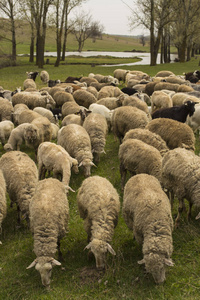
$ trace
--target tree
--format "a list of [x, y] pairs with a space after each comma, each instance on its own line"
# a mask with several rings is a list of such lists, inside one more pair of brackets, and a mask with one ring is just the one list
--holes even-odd
[[92, 37], [93, 42], [95, 42], [97, 38], [98, 38], [102, 39], [102, 35], [104, 30], [104, 26], [102, 25], [97, 21], [93, 22], [92, 21], [90, 28], [91, 33], [90, 34], [91, 39]]
[[141, 43], [143, 46], [144, 47], [146, 43], [146, 40], [144, 35], [141, 35], [139, 38], [140, 45]]

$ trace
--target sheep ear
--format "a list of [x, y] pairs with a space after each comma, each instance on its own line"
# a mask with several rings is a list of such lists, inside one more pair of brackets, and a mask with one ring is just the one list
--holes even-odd
[[71, 192], [75, 192], [75, 190], [73, 190], [70, 186], [66, 185], [65, 186], [66, 192], [68, 192], [68, 190], [73, 191]]
[[97, 166], [92, 162], [91, 161], [90, 165], [93, 166], [97, 168]]
[[81, 162], [78, 167], [80, 167], [84, 164], [82, 162]]
[[164, 261], [164, 263], [168, 266], [174, 266], [174, 262], [170, 259], [165, 258]]
[[25, 269], [29, 269], [33, 267], [37, 264], [37, 260], [36, 259]]
[[91, 241], [84, 249], [84, 250], [92, 248], [91, 247]]
[[116, 255], [116, 253], [109, 243], [107, 243], [107, 248], [109, 252], [113, 255]]
[[141, 260], [136, 262], [139, 264], [145, 264], [145, 263], [144, 259]]
[[54, 258], [51, 262], [52, 265], [60, 266], [62, 264], [60, 262], [55, 259]]
[[197, 221], [200, 217], [200, 211], [197, 216], [195, 218]]

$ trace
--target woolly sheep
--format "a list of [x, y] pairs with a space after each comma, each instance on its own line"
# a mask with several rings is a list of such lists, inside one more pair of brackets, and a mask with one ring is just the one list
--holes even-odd
[[100, 161], [100, 157], [101, 153], [105, 153], [105, 150], [104, 150], [106, 142], [106, 137], [108, 130], [107, 122], [104, 116], [101, 115], [96, 113], [92, 113], [88, 115], [83, 124], [83, 126], [86, 130], [89, 135], [91, 142], [92, 151], [94, 158], [94, 162], [97, 163]]
[[123, 190], [125, 183], [127, 171], [131, 172], [132, 176], [140, 173], [144, 173], [155, 176], [160, 182], [161, 178], [162, 157], [159, 151], [154, 147], [140, 140], [136, 139], [127, 139], [120, 145], [118, 154], [120, 163], [121, 185], [122, 190]]
[[32, 145], [34, 148], [35, 150], [39, 145], [41, 143], [47, 141], [51, 141], [52, 137], [52, 133], [51, 122], [45, 117], [41, 116], [33, 120], [31, 123], [39, 129], [39, 136], [38, 145], [34, 143]]
[[163, 118], [158, 118], [153, 120], [148, 123], [145, 129], [147, 129], [151, 131], [160, 135], [161, 137], [166, 143], [170, 150], [178, 147], [184, 148], [188, 150], [194, 151], [195, 147], [195, 138], [194, 134], [192, 130], [187, 124], [176, 121], [171, 119]]
[[179, 86], [177, 92], [193, 92], [194, 90], [192, 87], [185, 84], [183, 84]]
[[[7, 212], [7, 208], [6, 191], [6, 185], [4, 177], [2, 172], [0, 168], [0, 233], [2, 233], [2, 223], [6, 216]], [[1, 240], [0, 243], [1, 245]]]
[[93, 162], [92, 163], [93, 157], [91, 147], [91, 143], [90, 138], [87, 132], [82, 126], [75, 124], [70, 124], [61, 128], [58, 133], [58, 139], [57, 144], [62, 146], [69, 154], [69, 155], [77, 160], [79, 164], [79, 167], [83, 166], [84, 177], [85, 176], [86, 177], [90, 176], [91, 172], [91, 166], [95, 166]]
[[51, 275], [53, 266], [62, 264], [54, 258], [58, 247], [58, 253], [61, 260], [62, 254], [60, 250], [60, 240], [67, 235], [69, 216], [69, 206], [64, 185], [56, 179], [52, 178], [48, 178], [40, 181], [38, 183], [30, 205], [30, 226], [34, 239], [34, 252], [37, 258], [26, 268], [28, 269], [35, 266], [36, 270], [40, 273], [42, 284], [49, 289], [50, 285]]
[[41, 114], [38, 113], [32, 110], [28, 109], [29, 110], [25, 110], [21, 112], [18, 116], [18, 124], [26, 123], [30, 123], [36, 118], [41, 117]]
[[14, 110], [12, 103], [7, 99], [1, 98], [0, 99], [0, 120], [2, 121], [7, 120], [12, 121], [13, 110]]
[[6, 141], [9, 137], [11, 133], [14, 128], [14, 124], [10, 121], [8, 120], [4, 120], [6, 121], [1, 121], [0, 124], [0, 140], [2, 144], [3, 145], [4, 145]]
[[142, 141], [149, 145], [155, 147], [160, 153], [162, 157], [167, 151], [168, 153], [169, 149], [166, 144], [166, 143], [161, 137], [161, 136], [146, 129], [136, 128], [135, 129], [131, 129], [126, 133], [124, 137], [123, 142], [127, 140], [128, 139], [137, 139]]
[[57, 135], [60, 128], [57, 124], [51, 123], [50, 126], [51, 124], [52, 138], [50, 139], [54, 140], [57, 139]]
[[177, 92], [179, 93], [175, 93], [172, 97], [173, 106], [178, 106], [184, 104], [184, 102], [188, 101], [188, 100], [196, 102], [200, 102], [200, 99], [199, 99], [196, 97], [186, 94], [187, 93]]
[[130, 70], [119, 69], [115, 69], [113, 73], [115, 78], [116, 78], [120, 81], [126, 82], [125, 81], [126, 75], [129, 71]]
[[25, 127], [26, 129], [29, 125], [30, 127], [30, 123], [24, 123], [17, 126], [17, 127], [13, 129], [6, 144], [4, 146], [4, 150], [7, 151], [11, 151], [15, 150], [20, 151], [20, 147], [25, 140], [25, 136], [24, 138], [25, 132]]
[[18, 223], [24, 217], [28, 222], [29, 212], [29, 204], [34, 193], [38, 180], [38, 172], [37, 167], [33, 160], [25, 153], [18, 151], [11, 151], [2, 155], [0, 161], [0, 168], [2, 171], [5, 179], [7, 190], [11, 203], [16, 203], [18, 208]]
[[40, 72], [40, 79], [41, 79], [43, 83], [48, 83], [49, 79], [49, 75], [47, 71], [43, 70]]
[[118, 107], [121, 106], [121, 101], [119, 101], [119, 99], [115, 97], [104, 97], [106, 98], [102, 98], [95, 103], [106, 106], [108, 109], [113, 110]]
[[38, 171], [39, 179], [44, 179], [46, 171], [53, 172], [53, 177], [59, 179], [61, 175], [61, 179], [66, 189], [67, 192], [69, 189], [73, 191], [69, 186], [69, 183], [71, 175], [71, 168], [73, 167], [77, 174], [78, 172], [78, 161], [69, 156], [69, 155], [65, 149], [61, 146], [54, 143], [48, 142], [44, 142], [39, 145], [37, 155], [38, 167]]
[[50, 122], [56, 124], [57, 122], [57, 121], [54, 116], [52, 112], [50, 110], [43, 107], [37, 107], [32, 110], [38, 113], [42, 116], [46, 117]]
[[65, 126], [71, 124], [77, 124], [82, 126], [85, 119], [88, 115], [89, 114], [92, 112], [81, 108], [78, 113], [74, 114], [70, 114], [64, 117], [62, 121], [61, 126]]
[[129, 229], [133, 231], [134, 237], [138, 243], [142, 245], [143, 259], [137, 262], [140, 264], [145, 264], [145, 268], [148, 273], [151, 273], [156, 284], [162, 284], [165, 280], [165, 265], [169, 266], [173, 266], [174, 264], [171, 258], [173, 250], [173, 241], [172, 236], [173, 226], [173, 222], [169, 200], [164, 191], [163, 191], [159, 182], [155, 177], [147, 174], [139, 174], [130, 178], [125, 187], [123, 201], [123, 206], [122, 211], [125, 222]]
[[17, 104], [14, 106], [13, 117], [13, 121], [15, 125], [15, 126], [19, 125], [19, 114], [20, 116], [21, 112], [27, 110], [25, 111], [29, 110], [28, 106], [25, 104], [19, 103], [21, 104]]
[[171, 76], [175, 76], [176, 75], [172, 72], [167, 70], [161, 70], [163, 71], [159, 71], [155, 76], [156, 77], [167, 77], [173, 75]]
[[113, 86], [105, 86], [104, 88], [103, 86], [99, 92], [98, 96], [98, 100], [103, 99], [101, 98], [112, 97], [118, 97], [121, 93], [122, 95], [122, 91], [117, 87]]
[[144, 128], [148, 124], [149, 120], [145, 112], [135, 107], [129, 106], [122, 106], [124, 107], [119, 107], [114, 110], [111, 121], [112, 129], [114, 136], [119, 138], [120, 143], [128, 130], [136, 128]]
[[64, 91], [57, 91], [54, 95], [53, 97], [56, 103], [57, 108], [58, 107], [62, 107], [62, 105], [66, 102], [75, 102], [73, 95], [71, 93]]
[[86, 232], [87, 232], [89, 244], [84, 249], [91, 249], [91, 251], [94, 255], [96, 260], [96, 268], [100, 270], [106, 268], [106, 253], [109, 251], [112, 255], [116, 254], [110, 244], [114, 233], [114, 229], [118, 222], [118, 218], [120, 210], [120, 205], [119, 196], [117, 192], [111, 183], [105, 178], [98, 176], [93, 176], [84, 180], [78, 192], [77, 199], [80, 216], [84, 221], [84, 227]]
[[81, 108], [76, 102], [65, 102], [62, 107], [61, 111], [62, 113], [62, 117], [64, 118], [66, 116], [70, 114], [75, 114], [79, 112]]
[[25, 81], [24, 79], [23, 86], [24, 91], [25, 90], [29, 88], [31, 88], [36, 89], [37, 87], [35, 81], [32, 79], [26, 79]]
[[109, 109], [104, 105], [103, 105], [96, 103], [94, 103], [89, 106], [89, 110], [93, 112], [93, 113], [97, 113], [100, 114], [105, 117], [108, 125], [108, 129], [110, 129], [111, 123], [111, 119], [113, 112], [114, 111]]
[[171, 90], [177, 92], [178, 92], [178, 90], [180, 86], [179, 84], [175, 84], [167, 82], [159, 82], [158, 84], [157, 82], [154, 88], [154, 91], [162, 90], [164, 89]]
[[86, 86], [91, 86], [89, 85], [93, 82], [97, 82], [98, 84], [98, 81], [94, 78], [92, 78], [85, 76], [81, 78], [80, 81], [81, 82], [83, 83], [84, 82], [88, 85]]
[[78, 105], [83, 106], [87, 108], [89, 108], [90, 104], [95, 103], [96, 103], [97, 100], [94, 95], [89, 92], [85, 90], [80, 89], [80, 90], [75, 91], [73, 94], [74, 99]]
[[87, 86], [87, 91], [91, 93], [95, 96], [96, 100], [98, 97], [98, 93], [97, 89], [93, 86], [89, 86], [88, 88]]
[[152, 114], [155, 110], [162, 108], [166, 108], [174, 106], [173, 105], [172, 99], [169, 94], [164, 93], [166, 92], [160, 91], [154, 91], [151, 97], [151, 110]]
[[[184, 207], [184, 198], [188, 200], [189, 204], [188, 217], [189, 220], [191, 216], [191, 209], [193, 205], [200, 209], [200, 203], [199, 198], [200, 192], [200, 173], [199, 169], [200, 159], [197, 155], [185, 149], [181, 148], [178, 148], [171, 150], [163, 157], [162, 170], [162, 183], [165, 188], [174, 195], [178, 198], [179, 204], [178, 213], [175, 224], [175, 228], [179, 225], [180, 217], [182, 211]], [[199, 213], [195, 219], [199, 218], [200, 214]], [[173, 204], [173, 198], [172, 201]]]

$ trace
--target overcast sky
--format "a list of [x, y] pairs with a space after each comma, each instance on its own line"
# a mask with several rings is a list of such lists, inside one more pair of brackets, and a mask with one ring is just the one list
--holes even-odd
[[[141, 29], [135, 29], [131, 31], [130, 30], [129, 22], [128, 18], [131, 14], [130, 9], [120, 0], [87, 0], [87, 2], [83, 4], [82, 9], [92, 15], [92, 19], [95, 21], [99, 21], [104, 27], [104, 32], [110, 34], [129, 35], [148, 34], [148, 31]], [[123, 0], [131, 7], [133, 7], [133, 0]]]

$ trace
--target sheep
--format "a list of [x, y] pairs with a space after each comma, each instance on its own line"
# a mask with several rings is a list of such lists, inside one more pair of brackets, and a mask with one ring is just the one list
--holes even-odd
[[81, 81], [79, 80], [83, 77], [82, 76], [80, 77], [76, 77], [68, 76], [65, 80], [66, 83], [74, 83], [74, 81]]
[[26, 79], [25, 81], [24, 79], [23, 86], [24, 91], [25, 90], [29, 88], [33, 88], [34, 90], [38, 88], [37, 87], [35, 81], [32, 79]]
[[81, 108], [76, 102], [65, 102], [62, 107], [61, 111], [63, 119], [66, 116], [70, 114], [79, 113], [79, 112]]
[[47, 71], [43, 70], [40, 72], [40, 78], [43, 83], [48, 83], [49, 81], [49, 75]]
[[165, 266], [173, 266], [174, 264], [171, 258], [173, 250], [173, 240], [172, 236], [173, 226], [173, 222], [169, 200], [162, 188], [158, 180], [153, 176], [146, 174], [139, 174], [130, 178], [125, 187], [124, 191], [122, 212], [125, 222], [129, 229], [133, 231], [134, 237], [138, 243], [142, 245], [143, 260], [138, 261], [138, 264], [145, 264], [145, 268], [148, 273], [151, 273], [156, 284], [162, 284], [165, 280]]
[[30, 206], [30, 227], [34, 237], [34, 252], [37, 258], [25, 269], [29, 269], [35, 266], [36, 270], [40, 273], [42, 284], [49, 289], [50, 285], [51, 275], [53, 266], [58, 266], [62, 264], [54, 258], [58, 247], [59, 260], [62, 258], [62, 254], [60, 250], [60, 240], [67, 235], [69, 217], [69, 206], [64, 185], [55, 178], [48, 178], [38, 182]]
[[162, 157], [159, 151], [154, 147], [140, 140], [136, 139], [127, 139], [120, 145], [118, 154], [120, 163], [121, 186], [122, 191], [123, 190], [125, 183], [127, 171], [131, 172], [132, 176], [140, 173], [144, 173], [155, 176], [161, 182], [161, 175]]
[[192, 130], [187, 124], [179, 122], [178, 121], [166, 118], [158, 118], [149, 122], [145, 128], [151, 131], [160, 135], [163, 140], [165, 140], [166, 143], [170, 150], [178, 147], [184, 148], [188, 150], [194, 151], [195, 149], [195, 138], [194, 134]]
[[50, 122], [55, 124], [58, 123], [53, 114], [50, 110], [42, 107], [36, 107], [32, 110], [47, 118]]
[[161, 156], [164, 156], [165, 153], [169, 151], [169, 149], [166, 144], [166, 143], [161, 137], [161, 136], [146, 129], [136, 128], [134, 129], [130, 129], [125, 135], [123, 139], [123, 142], [127, 140], [128, 139], [137, 139], [142, 141], [149, 145], [150, 145], [156, 148], [160, 152]]
[[[6, 191], [6, 183], [2, 172], [0, 168], [0, 233], [2, 233], [2, 223], [6, 216], [7, 212], [7, 208]], [[0, 243], [1, 245], [1, 240]]]
[[111, 126], [111, 119], [113, 112], [114, 111], [109, 109], [104, 105], [103, 105], [96, 103], [94, 103], [89, 106], [89, 111], [93, 111], [91, 112], [96, 113], [103, 115], [106, 119], [108, 127], [109, 130]]
[[12, 104], [8, 99], [0, 98], [0, 121], [2, 121], [7, 120], [12, 121], [12, 117], [14, 109]]
[[8, 120], [4, 120], [6, 121], [1, 121], [0, 124], [0, 140], [2, 145], [4, 145], [6, 141], [7, 140], [8, 140], [11, 133], [14, 128], [14, 124], [10, 121]]
[[[34, 142], [32, 145], [35, 150], [39, 145], [41, 143], [47, 141], [51, 141], [52, 137], [52, 132], [51, 123], [46, 117], [40, 116], [32, 121], [31, 124], [37, 126], [37, 127], [39, 131], [39, 136], [38, 145]], [[31, 143], [28, 144], [31, 145]]]
[[60, 128], [57, 124], [52, 123], [50, 124], [51, 126], [52, 135], [51, 140], [53, 140], [57, 139], [58, 132]]
[[94, 162], [97, 163], [100, 161], [100, 157], [101, 153], [105, 153], [105, 150], [104, 150], [106, 142], [106, 136], [108, 131], [108, 127], [107, 122], [104, 116], [101, 115], [96, 113], [91, 113], [85, 120], [83, 124], [83, 129], [84, 127], [89, 135], [91, 142], [92, 151], [94, 158]]
[[113, 110], [118, 107], [121, 106], [121, 103], [118, 98], [114, 97], [104, 97], [106, 98], [102, 98], [95, 103], [106, 106], [108, 109]]
[[84, 82], [88, 85], [86, 86], [91, 86], [89, 85], [93, 82], [97, 82], [98, 84], [98, 81], [94, 78], [92, 78], [84, 76], [80, 79], [81, 84], [82, 83]]
[[145, 85], [144, 93], [145, 93], [149, 96], [151, 96], [153, 94], [155, 86], [157, 83], [158, 82], [150, 82]]
[[154, 76], [157, 77], [164, 77], [175, 76], [175, 74], [171, 71], [165, 70], [164, 70], [157, 72], [158, 73]]
[[12, 99], [13, 106], [15, 106], [17, 104], [22, 103], [26, 104], [29, 108], [30, 109], [35, 109], [33, 108], [40, 106], [38, 107], [51, 108], [49, 107], [54, 108], [56, 104], [54, 100], [48, 92], [44, 91], [40, 93], [38, 92], [23, 92], [15, 94]]
[[69, 124], [77, 124], [82, 126], [85, 119], [88, 115], [89, 114], [92, 112], [85, 109], [80, 109], [78, 113], [74, 114], [70, 114], [64, 117], [61, 123], [61, 126], [65, 126]]
[[185, 79], [186, 80], [190, 81], [192, 83], [197, 83], [199, 81], [200, 77], [200, 71], [196, 70], [193, 72], [184, 73]]
[[89, 108], [90, 104], [98, 102], [97, 101], [97, 100], [95, 96], [89, 92], [85, 90], [80, 89], [76, 91], [73, 94], [74, 99], [78, 105], [83, 106], [87, 108]]
[[87, 88], [86, 90], [95, 96], [96, 100], [98, 97], [98, 93], [97, 89], [93, 86], [92, 85], [88, 87]]
[[19, 125], [25, 123], [30, 123], [36, 118], [41, 117], [41, 114], [38, 113], [32, 110], [28, 109], [29, 110], [25, 110], [21, 112], [18, 116], [18, 123]]
[[87, 177], [91, 175], [91, 166], [95, 166], [96, 165], [92, 162], [93, 158], [91, 147], [91, 143], [90, 138], [87, 132], [82, 126], [75, 124], [70, 124], [68, 125], [63, 127], [59, 130], [58, 135], [58, 139], [57, 144], [62, 146], [69, 154], [69, 155], [77, 160], [79, 164], [79, 167], [83, 166], [83, 172], [85, 177]]
[[99, 92], [98, 96], [98, 100], [103, 99], [101, 98], [112, 97], [116, 97], [121, 96], [119, 95], [123, 93], [118, 87], [112, 86], [105, 86], [104, 88], [103, 86]]
[[17, 126], [17, 127], [13, 129], [6, 144], [4, 146], [4, 150], [7, 151], [11, 151], [15, 150], [20, 151], [20, 147], [25, 140], [24, 136], [25, 132], [25, 127], [26, 129], [29, 125], [30, 127], [30, 123], [24, 123]]
[[13, 122], [15, 125], [15, 126], [19, 125], [19, 116], [21, 113], [21, 112], [26, 110], [27, 111], [29, 110], [28, 106], [26, 104], [20, 103], [21, 104], [16, 104], [13, 109], [13, 113], [12, 118], [13, 118]]
[[56, 80], [48, 80], [48, 87], [52, 87], [56, 86], [56, 85], [61, 83], [62, 82], [58, 79]]
[[167, 82], [159, 82], [158, 84], [157, 82], [154, 88], [154, 91], [162, 90], [164, 89], [171, 90], [177, 92], [178, 92], [178, 90], [180, 86], [179, 84], [175, 84]]
[[188, 100], [190, 100], [196, 102], [198, 101], [198, 98], [194, 97], [193, 97], [187, 94], [182, 92], [177, 92], [179, 93], [175, 93], [172, 97], [173, 106], [179, 106], [183, 104]]
[[12, 103], [12, 96], [17, 93], [20, 92], [21, 92], [21, 87], [18, 88], [17, 87], [15, 91], [6, 90], [2, 90], [4, 91], [0, 92], [0, 97], [7, 99]]
[[16, 203], [18, 208], [18, 224], [22, 219], [26, 219], [29, 223], [29, 204], [34, 193], [38, 180], [38, 170], [36, 165], [34, 162], [27, 154], [20, 151], [10, 151], [2, 155], [0, 161], [0, 168], [2, 171], [5, 179], [7, 190], [11, 203]]
[[172, 107], [173, 105], [172, 99], [169, 94], [166, 93], [162, 91], [154, 91], [151, 97], [151, 108], [152, 114], [156, 109]]
[[185, 84], [183, 84], [179, 86], [177, 92], [193, 92], [194, 90], [192, 87]]
[[[184, 208], [184, 198], [188, 200], [189, 204], [188, 216], [188, 221], [191, 217], [191, 210], [193, 205], [199, 209], [200, 207], [199, 197], [200, 189], [200, 173], [199, 171], [200, 157], [185, 149], [181, 148], [177, 148], [172, 150], [171, 150], [163, 156], [162, 169], [162, 183], [165, 189], [166, 189], [178, 198], [179, 203], [178, 214], [175, 223], [175, 227], [178, 227], [180, 224], [180, 219], [181, 213]], [[200, 215], [198, 212], [196, 219], [198, 219]], [[173, 205], [173, 198], [172, 203]]]
[[119, 69], [115, 69], [113, 73], [114, 77], [118, 79], [120, 81], [126, 82], [125, 81], [126, 75], [129, 71], [130, 70]]
[[35, 71], [37, 72], [26, 72], [28, 80], [29, 79], [33, 79], [35, 81], [37, 76], [39, 75], [39, 72]]
[[106, 265], [106, 255], [108, 251], [113, 255], [117, 255], [110, 244], [114, 233], [114, 228], [117, 226], [120, 209], [120, 205], [119, 196], [116, 190], [110, 182], [105, 178], [98, 176], [93, 176], [88, 178], [83, 181], [77, 195], [77, 200], [80, 216], [84, 221], [84, 228], [87, 233], [88, 237], [88, 244], [84, 249], [91, 249], [91, 252], [94, 254], [96, 262], [96, 268], [99, 270], [105, 269]]
[[128, 130], [136, 128], [145, 128], [145, 127], [149, 122], [149, 120], [145, 112], [135, 107], [129, 106], [122, 106], [124, 107], [119, 107], [114, 110], [111, 121], [112, 130], [115, 137], [118, 137], [120, 143], [121, 143], [124, 136]]
[[53, 114], [56, 121], [58, 121], [58, 120], [62, 119], [62, 112], [61, 108], [56, 108], [58, 107], [52, 108], [51, 107], [49, 108], [50, 110]]
[[195, 108], [195, 102], [190, 101], [186, 101], [183, 105], [179, 106], [175, 106], [168, 108], [164, 108], [156, 110], [152, 115], [152, 119], [159, 118], [168, 118], [179, 121], [180, 122], [185, 123], [187, 116], [191, 116], [190, 117], [194, 114]]
[[121, 89], [122, 92], [129, 95], [130, 96], [136, 93], [137, 91], [138, 93], [138, 90], [134, 88], [126, 87], [125, 87]]
[[75, 102], [73, 95], [71, 93], [67, 92], [65, 90], [63, 91], [58, 91], [54, 94], [53, 98], [56, 103], [57, 108], [58, 107], [62, 107], [62, 105], [66, 102]]
[[109, 86], [115, 86], [117, 85], [112, 82], [110, 83], [111, 82], [106, 83], [92, 82], [91, 84], [87, 89], [87, 91], [89, 87], [93, 87], [98, 91], [100, 91], [102, 87]]
[[169, 75], [171, 76], [165, 77], [165, 81], [168, 82], [178, 84], [182, 85], [180, 84], [185, 84], [188, 82], [183, 79], [177, 76]]
[[69, 156], [69, 155], [65, 149], [61, 146], [50, 142], [44, 142], [39, 145], [37, 154], [38, 168], [38, 175], [40, 180], [45, 178], [45, 175], [46, 171], [53, 172], [53, 177], [59, 179], [60, 175], [63, 183], [67, 192], [68, 192], [68, 190], [74, 191], [69, 187], [69, 183], [71, 175], [71, 170], [72, 166], [76, 173], [78, 173], [78, 161]]

